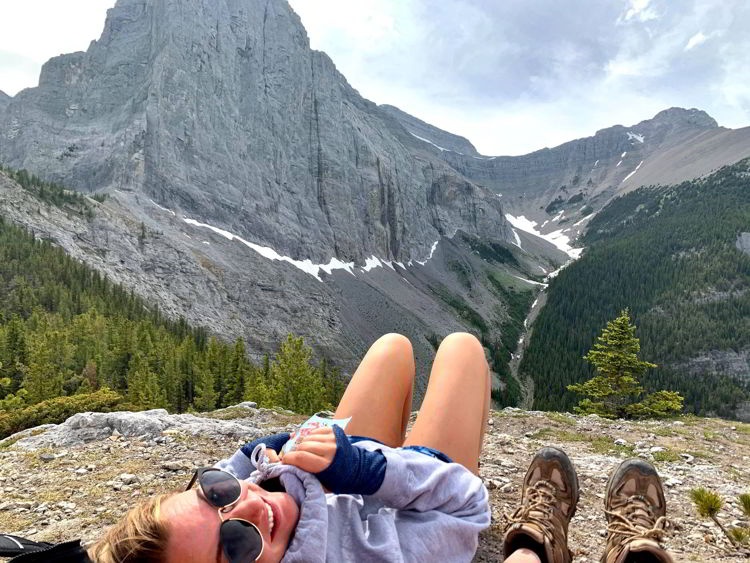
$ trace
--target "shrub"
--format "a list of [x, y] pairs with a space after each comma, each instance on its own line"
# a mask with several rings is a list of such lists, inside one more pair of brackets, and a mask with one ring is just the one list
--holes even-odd
[[0, 412], [0, 439], [20, 431], [44, 424], [59, 424], [74, 414], [81, 412], [94, 411], [108, 411], [122, 402], [122, 397], [109, 389], [105, 388], [94, 393], [54, 398], [24, 408], [6, 412]]

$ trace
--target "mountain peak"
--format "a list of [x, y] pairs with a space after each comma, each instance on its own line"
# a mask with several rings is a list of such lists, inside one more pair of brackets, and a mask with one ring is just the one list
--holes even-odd
[[688, 109], [677, 107], [672, 107], [656, 114], [653, 118], [642, 123], [650, 122], [654, 123], [681, 124], [704, 128], [718, 128], [718, 122], [704, 111], [694, 108]]
[[398, 121], [414, 137], [433, 146], [442, 151], [449, 151], [470, 156], [478, 156], [479, 154], [473, 144], [466, 138], [443, 130], [405, 112], [394, 106], [385, 104], [379, 106], [379, 108]]

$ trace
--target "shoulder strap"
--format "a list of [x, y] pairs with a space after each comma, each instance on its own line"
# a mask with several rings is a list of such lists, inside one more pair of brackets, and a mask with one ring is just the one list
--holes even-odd
[[11, 557], [22, 554], [45, 549], [52, 546], [54, 544], [43, 542], [36, 542], [17, 536], [5, 534], [0, 534], [0, 557]]
[[29, 550], [12, 559], [9, 563], [93, 563], [87, 554], [85, 549], [80, 545], [80, 540], [76, 540], [56, 545], [48, 544], [46, 548]]

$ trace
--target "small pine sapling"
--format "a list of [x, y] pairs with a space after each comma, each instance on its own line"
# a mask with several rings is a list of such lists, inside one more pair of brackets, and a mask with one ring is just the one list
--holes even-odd
[[[690, 491], [690, 496], [700, 516], [706, 518], [710, 518], [721, 530], [735, 549], [742, 550], [742, 546], [750, 544], [750, 532], [743, 528], [735, 528], [727, 529], [718, 518], [718, 514], [723, 506], [723, 501], [720, 496], [716, 493], [703, 488], [697, 488]], [[750, 495], [745, 494], [740, 496], [740, 502], [746, 514], [750, 511]]]

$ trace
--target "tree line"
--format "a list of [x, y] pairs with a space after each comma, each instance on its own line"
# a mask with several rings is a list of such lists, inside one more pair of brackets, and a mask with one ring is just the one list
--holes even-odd
[[242, 337], [227, 343], [209, 335], [204, 328], [190, 326], [184, 319], [170, 320], [135, 294], [74, 259], [53, 244], [7, 222], [0, 215], [0, 410], [17, 410], [58, 397], [76, 397], [107, 388], [123, 397], [122, 408], [142, 409], [160, 407], [176, 412], [211, 410], [251, 399], [263, 406], [277, 406], [308, 413], [336, 405], [346, 386], [339, 370], [325, 359], [317, 360], [302, 339], [290, 335], [273, 358], [266, 355], [259, 363], [251, 361]]
[[711, 369], [702, 368], [695, 360], [718, 352], [732, 354], [750, 350], [750, 257], [735, 247], [739, 233], [750, 230], [750, 189], [749, 160], [724, 168], [707, 178], [670, 187], [641, 188], [612, 202], [592, 220], [583, 241], [587, 248], [583, 256], [554, 279], [548, 289], [548, 302], [535, 322], [533, 335], [519, 370], [535, 382], [535, 408], [552, 410], [571, 409], [576, 403], [576, 397], [567, 387], [591, 378], [594, 369], [582, 359], [594, 342], [598, 332], [623, 309], [629, 308], [636, 325], [644, 356], [660, 366], [644, 376], [643, 383], [647, 390], [673, 389], [684, 395], [686, 412], [733, 416], [738, 406], [750, 398], [750, 381]]

